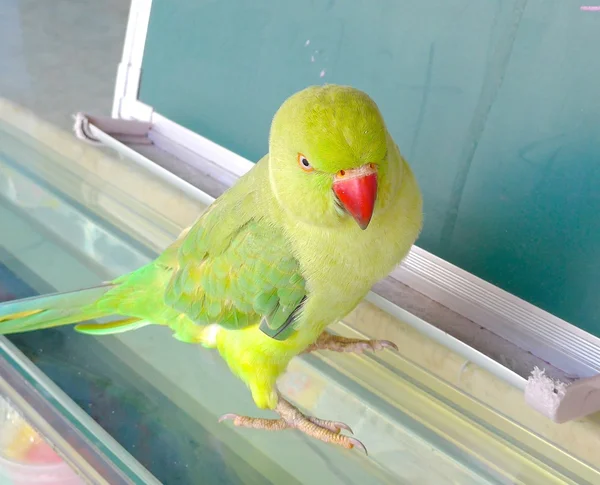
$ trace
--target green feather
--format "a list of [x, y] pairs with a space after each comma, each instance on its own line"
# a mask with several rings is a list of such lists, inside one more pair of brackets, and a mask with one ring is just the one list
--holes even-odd
[[[228, 210], [226, 203], [210, 209], [186, 237], [177, 256], [179, 265], [173, 276], [165, 294], [165, 302], [174, 309], [181, 312], [198, 324], [216, 323], [227, 329], [239, 329], [259, 324], [262, 331], [269, 336], [290, 336], [293, 330], [292, 317], [296, 308], [306, 295], [304, 280], [298, 263], [289, 251], [290, 246], [280, 230], [259, 220], [250, 219], [244, 220], [242, 211], [236, 225], [223, 217], [222, 212]], [[194, 256], [194, 249], [189, 241], [193, 241], [199, 253], [204, 254], [204, 258], [200, 260]], [[290, 331], [281, 332], [291, 326]], [[285, 299], [283, 303], [281, 290]]]

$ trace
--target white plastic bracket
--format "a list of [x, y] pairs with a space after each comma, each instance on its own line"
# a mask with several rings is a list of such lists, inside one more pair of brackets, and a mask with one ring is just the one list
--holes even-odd
[[98, 116], [92, 116], [78, 111], [74, 116], [75, 121], [73, 128], [76, 137], [90, 144], [97, 145], [102, 145], [103, 143], [95, 137], [90, 129], [90, 124], [119, 141], [127, 145], [148, 145], [153, 143], [148, 136], [152, 124], [149, 122], [134, 120], [127, 120]]
[[584, 417], [594, 413], [600, 411], [600, 375], [580, 379], [570, 383], [565, 383], [554, 380], [545, 375], [544, 371], [536, 367], [532, 372], [526, 384], [525, 391], [525, 400], [527, 404], [556, 423], [563, 423]]

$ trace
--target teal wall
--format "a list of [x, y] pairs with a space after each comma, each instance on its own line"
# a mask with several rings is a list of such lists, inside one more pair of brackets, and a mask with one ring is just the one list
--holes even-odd
[[140, 99], [173, 120], [255, 161], [266, 152], [269, 123], [275, 110], [287, 96], [308, 85], [326, 82], [352, 85], [367, 91], [377, 101], [399, 146], [414, 168], [425, 195], [425, 229], [417, 245], [595, 334], [600, 335], [600, 163], [600, 12], [581, 12], [579, 3], [569, 0], [348, 0], [278, 1], [154, 0], [143, 66]]

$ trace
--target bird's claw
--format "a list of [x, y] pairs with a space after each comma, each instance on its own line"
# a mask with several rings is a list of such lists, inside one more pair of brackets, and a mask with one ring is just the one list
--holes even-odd
[[360, 450], [365, 453], [368, 457], [368, 453], [366, 448], [362, 442], [355, 438], [349, 436], [348, 440], [352, 445], [351, 449], [352, 448], [356, 448]]
[[348, 338], [331, 334], [325, 332], [319, 336], [316, 342], [308, 347], [304, 352], [311, 352], [317, 350], [326, 350], [342, 352], [362, 353], [366, 351], [380, 351], [385, 349], [398, 350], [398, 346], [394, 343], [388, 340], [369, 340]]
[[379, 342], [383, 348], [394, 349], [392, 350], [398, 351], [399, 349], [397, 345], [393, 342], [386, 340], [380, 340]]
[[354, 343], [349, 343], [344, 350], [346, 352], [356, 352], [361, 353], [364, 351], [380, 351], [386, 349], [390, 349], [398, 351], [398, 346], [394, 343], [390, 341], [386, 340], [366, 340]]
[[235, 426], [259, 429], [270, 430], [297, 429], [307, 435], [324, 442], [336, 444], [348, 449], [356, 448], [368, 454], [365, 445], [357, 439], [341, 434], [342, 429], [353, 434], [352, 429], [346, 424], [341, 422], [324, 420], [302, 414], [299, 410], [284, 399], [280, 398], [276, 411], [280, 415], [279, 419], [254, 418], [230, 413], [224, 414], [219, 419], [219, 423], [228, 420], [232, 420]]
[[239, 415], [231, 413], [227, 413], [219, 417], [218, 422], [220, 423], [224, 421], [229, 419], [234, 421], [235, 423], [235, 419], [240, 417]]
[[318, 418], [312, 417], [307, 417], [308, 420], [313, 423], [320, 427], [328, 429], [333, 432], [339, 434], [342, 429], [347, 431], [352, 434], [354, 434], [353, 430], [349, 426], [342, 422], [323, 420]]
[[340, 428], [340, 432], [342, 428], [351, 434], [355, 434], [354, 433], [350, 426], [346, 425], [345, 423], [339, 422], [334, 422], [336, 427]]

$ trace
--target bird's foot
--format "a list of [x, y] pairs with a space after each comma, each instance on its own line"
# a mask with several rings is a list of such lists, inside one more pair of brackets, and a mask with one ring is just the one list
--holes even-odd
[[219, 418], [219, 423], [230, 418], [236, 426], [276, 431], [287, 429], [296, 429], [311, 437], [324, 442], [336, 444], [348, 449], [357, 448], [367, 453], [365, 446], [357, 439], [341, 434], [342, 429], [352, 433], [351, 428], [343, 423], [335, 421], [328, 421], [305, 415], [289, 402], [280, 397], [275, 411], [279, 414], [280, 419], [255, 418], [233, 414], [225, 414]]
[[307, 347], [304, 351], [305, 353], [317, 350], [328, 350], [340, 352], [345, 352], [362, 353], [365, 351], [377, 351], [385, 349], [391, 349], [398, 350], [397, 345], [390, 341], [386, 340], [372, 340], [354, 339], [333, 335], [327, 332], [323, 332], [318, 338], [316, 342]]

